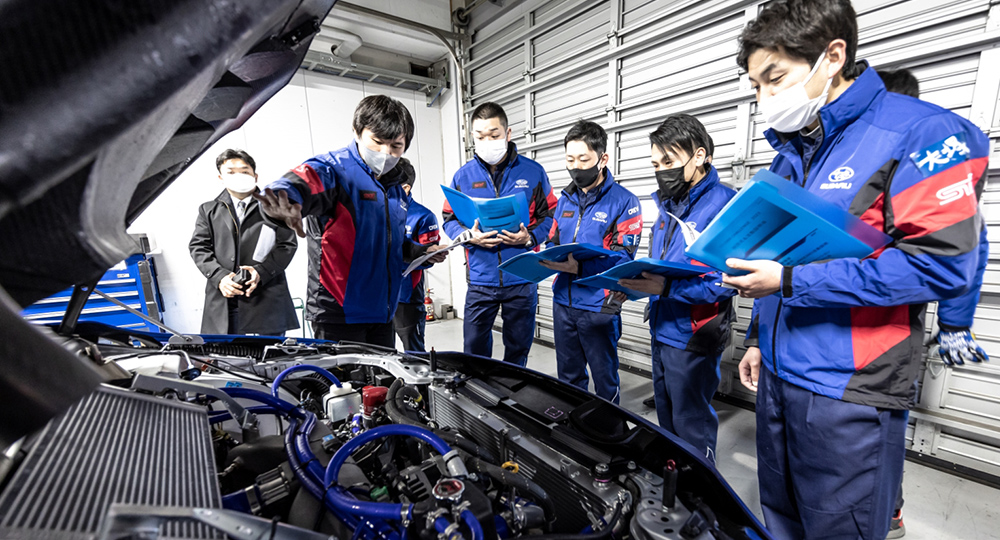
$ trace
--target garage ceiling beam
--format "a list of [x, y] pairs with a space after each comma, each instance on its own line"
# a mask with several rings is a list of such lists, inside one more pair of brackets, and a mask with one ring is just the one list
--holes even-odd
[[340, 10], [368, 16], [381, 19], [408, 27], [416, 28], [432, 34], [438, 35], [445, 38], [455, 40], [461, 42], [469, 37], [464, 34], [458, 33], [415, 22], [407, 19], [343, 1], [338, 1], [334, 7], [334, 11]]

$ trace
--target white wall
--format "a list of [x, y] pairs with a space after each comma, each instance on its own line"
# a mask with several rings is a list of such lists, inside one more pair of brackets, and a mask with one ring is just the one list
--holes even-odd
[[[449, 91], [441, 103], [441, 116], [443, 129], [442, 138], [444, 153], [444, 169], [446, 173], [443, 183], [449, 184], [456, 171], [465, 163], [464, 138], [460, 122], [462, 118], [461, 101], [455, 90], [457, 83], [453, 80], [453, 89]], [[462, 316], [465, 302], [465, 298], [468, 286], [466, 279], [466, 261], [463, 249], [453, 250], [448, 262], [452, 278], [450, 294], [451, 302], [458, 316]], [[449, 68], [450, 73], [457, 73], [458, 66], [452, 61]], [[437, 189], [440, 200], [439, 206], [443, 206], [444, 200], [443, 194]]]
[[[456, 100], [452, 92], [440, 103], [428, 109], [424, 94], [299, 70], [290, 83], [267, 103], [240, 129], [226, 136], [189, 167], [130, 227], [129, 233], [148, 233], [160, 250], [155, 259], [164, 306], [164, 322], [180, 332], [199, 332], [204, 298], [205, 280], [191, 260], [187, 247], [200, 204], [216, 197], [222, 190], [214, 163], [215, 157], [226, 148], [241, 148], [250, 153], [257, 162], [257, 171], [262, 185], [280, 176], [309, 157], [345, 146], [352, 139], [351, 120], [356, 104], [366, 95], [385, 94], [401, 101], [413, 115], [416, 126], [416, 137], [405, 155], [419, 173], [413, 196], [439, 216], [444, 194], [434, 185], [450, 181], [458, 160]], [[303, 239], [286, 275], [293, 298], [306, 298], [306, 245]], [[437, 302], [452, 303], [452, 264], [439, 265], [428, 272], [428, 281]], [[443, 115], [448, 120], [447, 129], [442, 129]], [[464, 268], [459, 276], [464, 285]], [[454, 259], [465, 259], [456, 253]]]

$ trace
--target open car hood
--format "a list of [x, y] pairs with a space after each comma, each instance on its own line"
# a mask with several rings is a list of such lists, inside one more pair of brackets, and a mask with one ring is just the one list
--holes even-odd
[[245, 121], [292, 78], [334, 0], [112, 0], [0, 0], [0, 63], [7, 74], [0, 78], [0, 254], [0, 328], [0, 355], [5, 369], [0, 377], [0, 408], [31, 411], [1, 423], [0, 446], [7, 444], [34, 429], [92, 389], [99, 379], [97, 373], [19, 319], [19, 308], [72, 285], [95, 281], [107, 268], [140, 249], [137, 242], [125, 232], [128, 225], [203, 151]]

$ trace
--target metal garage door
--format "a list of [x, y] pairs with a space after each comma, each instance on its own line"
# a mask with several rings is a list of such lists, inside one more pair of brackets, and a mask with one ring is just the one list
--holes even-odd
[[[505, 11], [471, 19], [474, 32], [465, 62], [472, 91], [466, 114], [483, 101], [497, 101], [507, 109], [520, 151], [544, 165], [557, 192], [570, 182], [563, 163], [562, 138], [570, 124], [581, 118], [599, 121], [609, 132], [610, 169], [622, 184], [641, 197], [647, 228], [657, 214], [650, 196], [656, 186], [648, 160], [648, 134], [666, 113], [688, 112], [701, 118], [716, 142], [715, 163], [724, 182], [737, 188], [772, 159], [746, 77], [741, 76], [735, 63], [738, 33], [760, 10], [760, 1], [637, 0], [529, 1], [509, 2]], [[879, 68], [910, 68], [921, 81], [922, 98], [950, 109], [980, 125], [994, 140], [1000, 136], [1000, 110], [997, 106], [1000, 72], [1000, 9], [988, 0], [868, 0], [856, 3], [860, 30], [859, 56]], [[944, 370], [939, 360], [931, 357], [911, 435], [914, 450], [1000, 475], [1000, 367], [991, 364]], [[1000, 361], [1000, 188], [989, 187], [982, 203], [994, 245], [974, 329], [988, 352]], [[649, 328], [643, 321], [644, 302], [630, 302], [623, 311], [624, 333], [620, 347], [623, 366], [649, 371]], [[724, 357], [722, 392], [752, 400], [736, 379], [735, 366], [744, 351], [739, 345], [749, 320], [750, 304], [738, 302], [734, 344]], [[550, 282], [541, 283], [537, 335], [541, 340], [552, 341]], [[1000, 155], [993, 155], [990, 174], [1000, 179]], [[936, 325], [933, 305], [928, 314], [928, 332]], [[648, 230], [638, 255], [648, 254]]]

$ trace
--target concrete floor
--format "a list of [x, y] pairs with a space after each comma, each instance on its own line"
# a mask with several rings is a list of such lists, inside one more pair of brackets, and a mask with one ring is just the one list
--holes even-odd
[[[907, 461], [904, 476], [904, 521], [907, 532], [905, 538], [915, 540], [1000, 539], [1000, 491], [933, 469]], [[761, 517], [756, 475], [755, 418], [752, 412], [727, 404], [716, 402], [720, 423], [717, 446], [717, 466], [724, 477], [753, 512]], [[655, 411], [642, 405], [642, 401], [652, 394], [649, 378], [621, 371], [621, 405], [655, 423]], [[462, 320], [429, 322], [426, 332], [426, 344], [442, 351], [463, 349]], [[530, 351], [527, 367], [554, 376], [556, 371], [555, 351], [548, 347], [535, 344]], [[502, 358], [503, 348], [499, 334], [495, 334], [493, 358]]]

